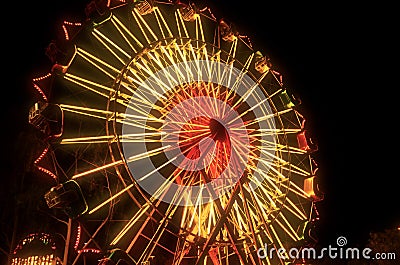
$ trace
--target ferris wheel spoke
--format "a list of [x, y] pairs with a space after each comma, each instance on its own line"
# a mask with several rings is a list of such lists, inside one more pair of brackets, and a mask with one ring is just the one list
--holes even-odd
[[[125, 84], [124, 81], [126, 81], [127, 85], [124, 85], [124, 89], [125, 88], [131, 93], [130, 100], [134, 100], [137, 94], [141, 99], [146, 96], [143, 94], [146, 93], [152, 96], [163, 100], [167, 100], [167, 98], [162, 94], [155, 89], [155, 87], [150, 84], [146, 82], [144, 82], [144, 80], [141, 75], [136, 70], [131, 67], [128, 68], [129, 73], [126, 77], [121, 80], [121, 84]], [[146, 102], [151, 106], [152, 106], [151, 102], [147, 97], [145, 101]], [[144, 91], [136, 89], [136, 86], [140, 86], [143, 90]], [[166, 89], [161, 92], [166, 93]], [[164, 87], [160, 87], [161, 90]], [[132, 86], [132, 88], [129, 87]]]
[[[102, 171], [106, 169], [114, 167], [119, 166], [125, 163], [125, 161], [123, 160], [118, 160], [107, 164], [103, 165], [90, 170], [85, 171], [74, 175], [73, 177], [72, 175], [72, 179], [76, 179], [85, 176]], [[166, 145], [168, 146], [161, 147], [150, 151], [137, 154], [127, 158], [126, 163], [130, 163], [149, 157], [159, 154], [165, 149], [170, 148], [170, 145]]]
[[[158, 7], [154, 7], [154, 14], [156, 17], [158, 24], [159, 28], [162, 33], [163, 38], [165, 39], [168, 37], [173, 37], [173, 34], [170, 28], [163, 15]], [[167, 32], [167, 35], [164, 31], [165, 28]]]
[[[141, 93], [141, 95], [137, 95], [137, 97], [128, 96], [123, 94], [121, 94], [113, 100], [122, 106], [126, 107], [128, 109], [132, 112], [136, 113], [140, 115], [145, 116], [147, 115], [147, 109], [152, 106], [152, 105], [147, 97], [144, 93]], [[135, 104], [133, 107], [132, 104], [127, 103], [128, 99], [131, 102], [135, 102]], [[136, 93], [137, 92], [132, 93], [135, 95]], [[155, 107], [156, 110], [159, 107]]]
[[[136, 23], [139, 27], [143, 36], [144, 36], [148, 44], [149, 44], [154, 41], [157, 41], [158, 39], [154, 32], [153, 32], [151, 28], [139, 12], [137, 8], [134, 8], [132, 12], [131, 13]], [[150, 38], [146, 32], [147, 31], [153, 38], [151, 41]]]
[[[281, 242], [275, 239], [277, 235], [273, 227], [270, 223], [267, 222], [268, 218], [265, 214], [263, 209], [259, 207], [263, 204], [260, 204], [258, 200], [254, 200], [254, 198], [250, 192], [250, 198], [251, 196], [254, 202], [255, 202], [254, 205], [257, 210], [258, 216], [263, 225], [263, 229], [265, 229], [265, 235], [269, 241], [270, 242], [271, 242], [275, 249], [278, 249], [283, 247]], [[262, 238], [260, 234], [258, 234], [258, 241], [260, 246], [264, 247], [265, 242], [263, 238]], [[280, 258], [282, 257], [278, 257], [282, 265], [284, 261]], [[270, 259], [266, 259], [267, 263], [270, 264]], [[260, 213], [264, 213], [264, 215], [260, 215]]]
[[174, 74], [176, 74], [178, 79], [178, 83], [182, 83], [183, 80], [187, 80], [187, 76], [193, 76], [192, 70], [187, 68], [184, 70], [186, 70], [186, 74], [181, 71], [183, 70], [176, 65], [180, 61], [186, 61], [181, 51], [177, 54], [175, 60], [173, 54], [176, 53], [176, 47], [172, 48], [171, 44], [166, 47], [161, 46], [160, 48], [160, 52], [156, 52], [154, 53], [158, 56], [156, 60], [158, 60], [162, 59], [165, 65], [173, 65]]
[[[277, 192], [282, 195], [283, 193], [277, 185], [280, 185], [282, 182], [290, 180], [285, 176], [282, 173], [277, 170], [269, 163], [262, 160], [260, 161], [264, 163], [263, 164], [267, 166], [267, 170], [263, 170], [262, 168], [258, 167], [252, 167], [251, 169], [253, 170], [259, 174], [263, 177], [263, 180], [266, 180], [269, 184], [271, 186], [271, 190]], [[277, 174], [278, 175], [274, 175], [270, 174], [270, 170]], [[253, 178], [250, 180], [255, 180], [258, 178]]]
[[[254, 56], [253, 52], [247, 59], [243, 67], [240, 71], [239, 73], [236, 73], [237, 77], [229, 92], [227, 93], [226, 98], [229, 98], [233, 92], [234, 91], [239, 87], [244, 85], [242, 80], [246, 77], [249, 70], [250, 64], [252, 61]], [[253, 86], [246, 91], [244, 95], [237, 100], [231, 107], [234, 109], [235, 108], [240, 104], [246, 101], [249, 95], [257, 88], [258, 88], [258, 83], [259, 85], [262, 79], [261, 77]], [[231, 69], [231, 73], [232, 75], [232, 71]]]
[[[150, 239], [148, 244], [143, 252], [143, 253], [138, 260], [138, 262], [143, 262], [147, 260], [153, 252], [155, 248], [159, 243], [159, 241], [163, 233], [167, 231], [167, 226], [170, 219], [173, 216], [179, 205], [176, 205], [170, 204], [165, 212], [165, 214], [161, 221], [160, 220], [159, 225], [154, 233], [152, 238]], [[173, 253], [171, 250], [168, 251]]]
[[195, 19], [196, 35], [196, 39], [201, 40], [203, 42], [205, 42], [205, 36], [203, 30], [202, 22], [201, 17], [200, 15], [195, 15]]
[[[301, 132], [301, 130], [300, 128], [290, 129], [271, 128], [263, 129], [261, 128], [254, 131], [257, 133], [250, 134], [255, 137], [270, 136], [270, 135], [272, 136], [283, 135], [296, 134], [300, 132]], [[232, 129], [235, 130], [235, 128]]]
[[[75, 112], [84, 115], [86, 115], [94, 117], [100, 117], [104, 119], [105, 119], [105, 117], [109, 115], [113, 115], [114, 112], [109, 111], [107, 110], [97, 109], [89, 107], [73, 105], [63, 104], [59, 104], [59, 105], [63, 110], [68, 111]], [[98, 116], [101, 115], [103, 116]]]
[[[126, 63], [130, 58], [130, 57], [129, 53], [125, 51], [115, 43], [107, 37], [97, 29], [94, 29], [93, 34], [92, 32], [93, 35], [101, 44], [104, 47], [120, 62], [122, 66], [126, 64]], [[115, 50], [119, 51], [125, 58], [124, 59], [119, 56], [116, 52]]]
[[[147, 79], [147, 73], [136, 65], [128, 65], [124, 71], [123, 69], [123, 75], [121, 79], [122, 88], [129, 94], [126, 98], [129, 103], [129, 100], [134, 100], [137, 95], [140, 99], [146, 102], [150, 106], [154, 105], [150, 98], [157, 98], [161, 100], [166, 100], [164, 94], [166, 90], [162, 87], [157, 87], [153, 84], [157, 82], [145, 82]], [[153, 71], [151, 68], [147, 71]], [[140, 87], [140, 89], [137, 88]]]
[[[136, 66], [139, 70], [144, 72], [147, 76], [148, 75], [152, 77], [152, 80], [150, 81], [154, 82], [154, 85], [161, 87], [163, 91], [168, 91], [170, 87], [170, 85], [165, 83], [165, 82], [155, 75], [152, 69], [149, 69], [146, 64], [145, 65], [142, 59], [141, 62], [136, 62]], [[171, 82], [170, 79], [169, 80], [167, 76], [167, 81]]]
[[259, 147], [260, 150], [271, 151], [277, 151], [282, 153], [286, 153], [303, 155], [307, 154], [307, 151], [290, 145], [285, 145], [281, 143], [272, 142], [271, 140], [266, 140], [262, 139], [258, 141], [262, 142], [260, 143], [266, 144]]
[[[110, 20], [113, 24], [114, 26], [123, 38], [127, 44], [131, 47], [132, 51], [136, 53], [137, 51], [138, 50], [143, 48], [144, 46], [138, 39], [131, 30], [129, 30], [125, 24], [120, 21], [116, 16], [112, 16]], [[133, 44], [137, 45], [139, 47], [134, 47]]]
[[[240, 193], [245, 214], [245, 220], [247, 220], [247, 231], [250, 232], [250, 237], [256, 249], [258, 249], [261, 247], [263, 247], [262, 244], [258, 244], [258, 242], [256, 236], [256, 228], [258, 221], [259, 220], [255, 219], [256, 214], [251, 209], [248, 204], [249, 204], [249, 200], [248, 196], [246, 196], [244, 187], [241, 184], [240, 189]], [[260, 257], [257, 254], [257, 258], [258, 264], [262, 264]]]
[[112, 245], [116, 245], [122, 238], [132, 227], [139, 219], [143, 215], [144, 215], [146, 211], [150, 208], [150, 204], [146, 203], [129, 221], [121, 230], [115, 237], [111, 243], [109, 244]]
[[[191, 80], [194, 75], [192, 68], [189, 66], [188, 61], [188, 55], [186, 51], [181, 49], [175, 40], [171, 44], [171, 49], [170, 47], [168, 51], [171, 51], [176, 53], [178, 55], [176, 56], [178, 60], [183, 62], [184, 64], [184, 74], [180, 75], [181, 76], [187, 78], [183, 80]], [[191, 45], [191, 43], [189, 42], [187, 42], [186, 47]]]
[[[144, 130], [156, 133], [159, 133], [159, 129], [152, 126], [147, 125], [142, 123], [144, 122], [139, 119], [135, 119], [129, 118], [129, 116], [126, 117], [128, 118], [116, 118], [116, 122], [123, 125], [124, 126], [128, 126], [137, 129]], [[158, 122], [157, 119], [157, 118], [152, 119], [152, 118], [147, 119], [150, 121]]]
[[235, 37], [232, 42], [231, 45], [228, 56], [228, 58], [227, 62], [231, 64], [232, 66], [233, 64], [233, 63], [236, 57], [235, 55], [236, 55], [238, 40], [239, 39]]
[[65, 138], [59, 143], [62, 144], [99, 144], [104, 143], [113, 142], [116, 140], [115, 136], [111, 135], [103, 135], [101, 136], [91, 136], [83, 137], [69, 138]]
[[[135, 245], [136, 244], [139, 237], [140, 236], [144, 237], [150, 241], [151, 239], [142, 233], [144, 230], [148, 225], [149, 221], [154, 221], [152, 222], [158, 223], [159, 221], [152, 216], [156, 213], [166, 216], [166, 213], [162, 214], [157, 210], [162, 201], [163, 200], [158, 200], [154, 202], [150, 201], [147, 201], [146, 205], [148, 205], [152, 207], [152, 209], [150, 213], [147, 212], [147, 210], [144, 212], [147, 216], [146, 220], [144, 221], [138, 230], [135, 236], [131, 241], [127, 249], [128, 253]], [[168, 183], [169, 184], [175, 179], [167, 178], [163, 185], [162, 184], [158, 191], [161, 195], [160, 196], [161, 199], [165, 194], [165, 192], [168, 187]], [[125, 233], [131, 230], [131, 229], [139, 219], [136, 219], [136, 222], [129, 225], [127, 224], [121, 231], [119, 235], [124, 236]], [[161, 246], [166, 250], [171, 253], [171, 250], [168, 249], [161, 245], [157, 242], [152, 242], [159, 246]], [[167, 229], [164, 230], [173, 234], [172, 232]], [[120, 240], [120, 238], [117, 239]], [[182, 196], [181, 199], [183, 198]]]
[[117, 161], [106, 164], [102, 166], [99, 166], [89, 170], [84, 171], [80, 173], [78, 173], [72, 176], [72, 179], [77, 179], [82, 177], [85, 176], [95, 173], [105, 170], [109, 168], [111, 168], [125, 164], [123, 160], [117, 160]]
[[[178, 8], [175, 13], [175, 14], [177, 18], [176, 19], [177, 23], [176, 24], [178, 28], [179, 36], [181, 36], [186, 38], [190, 38], [188, 28], [187, 30], [186, 24], [182, 15], [181, 11]], [[182, 30], [179, 29], [182, 28]], [[183, 29], [183, 33], [182, 31]]]
[[291, 109], [286, 109], [275, 113], [269, 114], [267, 114], [261, 117], [259, 117], [255, 119], [251, 122], [247, 124], [249, 126], [262, 122], [273, 119], [277, 117], [279, 117], [284, 114], [289, 112], [294, 111]]
[[[125, 249], [128, 254], [131, 250], [138, 242], [139, 236], [147, 239], [150, 243], [151, 239], [143, 233], [148, 226], [150, 221], [154, 221], [152, 222], [156, 223], [160, 222], [154, 218], [154, 214], [157, 212], [157, 208], [161, 202], [158, 202], [154, 205], [148, 204], [142, 206], [147, 209], [142, 209], [146, 211], [137, 212], [120, 231], [115, 237], [111, 243], [111, 245], [117, 245], [122, 238], [132, 231], [134, 226], [136, 227], [143, 215], [147, 215], [146, 220], [142, 222], [139, 228], [135, 229], [135, 236], [130, 242], [129, 246]], [[162, 248], [172, 254], [174, 254], [174, 252], [161, 244], [153, 241], [152, 243]], [[167, 229], [165, 229], [166, 232], [173, 233]], [[150, 205], [152, 210], [148, 212]]]
[[[258, 84], [262, 83], [263, 79], [268, 75], [269, 71], [267, 71], [261, 75], [257, 80], [257, 82], [250, 87], [238, 101], [238, 102], [233, 105], [233, 107], [235, 107], [241, 103], [246, 101], [252, 94], [253, 96], [255, 91], [258, 87]], [[269, 96], [270, 99], [273, 96]]]
[[[169, 70], [162, 71], [162, 75], [156, 80], [159, 81], [163, 76], [167, 80], [168, 84], [164, 84], [167, 89], [172, 87], [176, 84], [177, 84], [181, 83], [177, 80], [182, 80], [183, 75], [179, 68], [175, 67], [174, 66], [175, 70], [173, 73], [168, 71]], [[163, 63], [159, 58], [163, 58], [161, 56], [158, 58], [154, 57], [151, 53], [148, 53], [149, 60], [148, 60], [142, 56], [141, 61], [145, 65], [150, 69], [148, 66], [153, 65], [153, 66], [152, 68], [157, 69], [157, 68], [164, 69], [167, 64], [165, 66]], [[170, 55], [165, 54], [164, 56], [166, 56], [169, 60], [173, 62], [173, 66], [175, 63], [173, 59]], [[154, 66], [154, 62], [157, 65], [155, 66]], [[166, 48], [160, 48], [161, 50]], [[177, 77], [173, 76], [177, 74]], [[144, 69], [147, 73], [146, 69]], [[154, 73], [153, 76], [155, 76]]]
[[[274, 241], [276, 242], [277, 248], [275, 249], [284, 249], [284, 246], [280, 238], [273, 225], [270, 225], [269, 227], [272, 232], [273, 238], [274, 236]], [[282, 265], [284, 265], [285, 264], [285, 260], [288, 260], [289, 258], [288, 253], [284, 252], [282, 255], [278, 255], [278, 258]]]
[[81, 48], [77, 47], [76, 54], [86, 61], [92, 66], [96, 68], [101, 72], [107, 76], [112, 80], [114, 79], [116, 75], [120, 73], [119, 69], [111, 65], [102, 59]]
[[279, 209], [277, 204], [277, 200], [279, 197], [283, 197], [285, 194], [281, 192], [278, 188], [278, 190], [274, 190], [273, 187], [272, 187], [264, 182], [260, 183], [259, 184], [259, 179], [255, 178], [254, 179], [250, 179], [250, 181], [254, 181], [258, 186], [259, 187], [255, 190], [250, 187], [246, 187], [247, 192], [248, 192], [255, 195], [252, 197], [255, 201], [255, 202], [259, 203], [260, 207], [263, 211], [264, 216], [267, 217], [269, 212], [275, 211]]
[[[106, 120], [111, 120], [116, 117], [116, 121], [122, 124], [126, 124], [132, 126], [142, 128], [149, 130], [157, 131], [158, 129], [144, 125], [140, 125], [144, 122], [142, 121], [160, 122], [164, 122], [164, 120], [159, 119], [155, 117], [149, 116], [144, 116], [125, 113], [112, 112], [104, 110], [96, 109], [92, 108], [69, 105], [64, 104], [60, 104], [61, 108], [66, 111], [77, 114], [94, 118]], [[90, 137], [85, 137], [88, 139], [80, 139], [76, 138], [75, 140], [70, 140], [73, 138], [67, 139], [63, 139], [62, 142], [63, 144], [72, 142], [77, 141], [87, 142], [91, 140], [98, 141], [102, 139], [108, 138], [112, 139], [114, 136], [93, 136], [93, 139], [90, 139]], [[99, 140], [94, 138], [99, 137]]]
[[[144, 237], [148, 240], [150, 240], [150, 238], [149, 238], [143, 234], [144, 230], [148, 225], [150, 221], [158, 222], [155, 220], [153, 216], [156, 212], [156, 208], [159, 206], [160, 202], [156, 202], [154, 206], [152, 208], [151, 212], [147, 214], [147, 218], [146, 219], [137, 231], [136, 234], [129, 245], [126, 249], [126, 252], [129, 253], [133, 247], [137, 244], [137, 241], [140, 236]], [[168, 251], [170, 251], [169, 248]]]
[[77, 85], [81, 87], [97, 94], [105, 98], [108, 98], [109, 94], [109, 92], [111, 92], [110, 88], [83, 78], [70, 74], [66, 73], [64, 79], [76, 84]]
[[278, 166], [282, 169], [288, 171], [286, 172], [291, 172], [301, 176], [306, 177], [310, 175], [311, 174], [310, 171], [297, 165], [286, 160], [281, 158], [280, 156], [273, 154], [272, 154], [264, 149], [258, 149], [261, 153], [268, 156], [272, 159], [276, 160], [277, 166]]
[[170, 148], [171, 146], [172, 145], [168, 145], [158, 148], [145, 152], [139, 153], [131, 156], [127, 158], [127, 163], [131, 163], [139, 160], [160, 154], [166, 149]]
[[279, 214], [281, 218], [282, 218], [284, 222], [284, 226], [288, 228], [289, 228], [289, 232], [285, 230], [288, 234], [291, 234], [294, 241], [296, 241], [300, 240], [300, 238], [295, 230], [293, 226], [293, 224], [291, 224], [285, 216], [283, 212], [280, 212]]
[[[222, 84], [227, 87], [230, 87], [231, 85], [233, 69], [234, 69], [233, 64], [233, 62], [228, 64], [228, 63], [223, 66], [222, 72], [221, 74], [221, 70], [217, 71], [218, 75], [217, 75], [219, 83]], [[218, 65], [220, 69], [220, 67], [222, 66]]]
[[[128, 45], [132, 52], [137, 53], [138, 49], [142, 48], [143, 46], [133, 34], [128, 30], [127, 30], [126, 26], [121, 23], [119, 19], [114, 16], [113, 15], [110, 19], [110, 20], [118, 33], [123, 38], [125, 42], [124, 43]], [[123, 52], [128, 54], [130, 52], [125, 51]], [[134, 44], [138, 46], [139, 47], [135, 47]], [[128, 39], [131, 38], [131, 40]]]

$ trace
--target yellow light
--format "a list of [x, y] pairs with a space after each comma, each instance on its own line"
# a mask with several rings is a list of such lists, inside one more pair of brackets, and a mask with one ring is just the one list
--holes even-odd
[[16, 257], [12, 259], [11, 264], [12, 265], [26, 265], [31, 264], [50, 265], [57, 265], [61, 264], [58, 258], [53, 255], [55, 254], [48, 254], [50, 255], [37, 256], [37, 255], [24, 258]]

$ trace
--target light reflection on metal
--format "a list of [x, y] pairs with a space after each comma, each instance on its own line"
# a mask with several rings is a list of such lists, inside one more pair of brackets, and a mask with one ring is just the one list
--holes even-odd
[[49, 208], [54, 208], [63, 209], [67, 214], [71, 218], [76, 218], [80, 216], [85, 213], [88, 209], [87, 204], [81, 189], [78, 183], [74, 180], [70, 180], [66, 182], [58, 185], [50, 189], [44, 196], [44, 198]]

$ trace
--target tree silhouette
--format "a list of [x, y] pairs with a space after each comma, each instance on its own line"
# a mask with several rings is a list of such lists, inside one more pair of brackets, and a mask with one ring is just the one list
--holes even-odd
[[400, 263], [400, 230], [397, 228], [392, 228], [388, 229], [383, 230], [385, 231], [370, 232], [369, 238], [367, 242], [365, 247], [372, 250], [370, 254], [371, 259], [366, 259], [352, 260], [348, 262], [348, 265], [395, 265]]

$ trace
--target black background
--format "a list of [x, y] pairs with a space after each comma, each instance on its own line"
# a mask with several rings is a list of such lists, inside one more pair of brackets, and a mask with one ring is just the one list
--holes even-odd
[[[351, 244], [362, 244], [368, 237], [369, 232], [400, 226], [399, 187], [396, 182], [399, 177], [398, 148], [399, 121], [398, 108], [398, 62], [396, 55], [398, 48], [394, 42], [398, 33], [394, 8], [383, 2], [350, 6], [344, 2], [335, 2], [314, 4], [301, 2], [291, 3], [284, 1], [210, 1], [216, 14], [226, 17], [235, 23], [240, 31], [268, 53], [276, 68], [283, 74], [285, 84], [301, 96], [305, 113], [318, 143], [319, 149], [316, 155], [325, 198], [320, 204], [321, 223], [320, 244], [331, 244], [340, 236], [345, 236]], [[8, 181], [13, 178], [13, 171], [18, 165], [13, 156], [19, 151], [16, 146], [17, 137], [26, 126], [29, 108], [33, 103], [31, 99], [34, 92], [30, 82], [32, 78], [42, 74], [49, 62], [44, 52], [51, 40], [60, 29], [63, 19], [73, 20], [74, 16], [82, 16], [86, 1], [47, 1], [9, 2], [4, 7], [0, 34], [2, 42], [2, 117], [0, 121], [3, 146], [1, 196], [9, 196]], [[4, 210], [7, 205], [1, 205]]]

